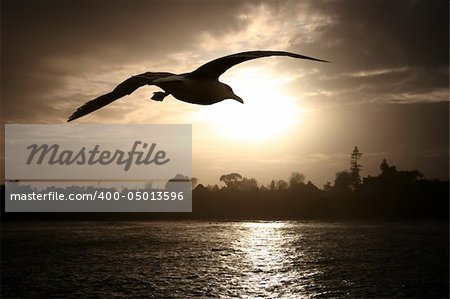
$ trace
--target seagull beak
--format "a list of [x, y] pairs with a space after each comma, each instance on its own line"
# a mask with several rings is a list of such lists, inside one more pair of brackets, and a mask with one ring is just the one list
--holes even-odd
[[239, 96], [235, 95], [232, 95], [234, 96], [230, 98], [233, 99], [241, 103], [242, 104], [244, 104], [244, 101]]

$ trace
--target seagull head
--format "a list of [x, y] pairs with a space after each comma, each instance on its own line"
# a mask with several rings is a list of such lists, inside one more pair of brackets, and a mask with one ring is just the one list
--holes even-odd
[[232, 89], [229, 85], [225, 84], [223, 84], [224, 89], [223, 90], [224, 98], [222, 99], [233, 99], [243, 104], [244, 104], [244, 101], [240, 97], [235, 94], [234, 93]]

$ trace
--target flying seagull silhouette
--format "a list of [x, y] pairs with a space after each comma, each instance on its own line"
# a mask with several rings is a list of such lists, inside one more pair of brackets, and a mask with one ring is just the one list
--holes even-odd
[[281, 51], [248, 51], [225, 56], [211, 61], [201, 66], [192, 72], [179, 75], [167, 72], [148, 72], [130, 77], [121, 83], [112, 91], [87, 102], [79, 108], [69, 117], [68, 122], [72, 121], [88, 114], [105, 106], [118, 99], [130, 94], [140, 87], [146, 85], [156, 85], [165, 91], [163, 92], [154, 92], [151, 99], [157, 101], [162, 101], [166, 96], [171, 95], [177, 99], [188, 103], [204, 105], [210, 105], [228, 99], [233, 99], [241, 103], [244, 103], [242, 99], [234, 93], [231, 87], [219, 81], [218, 78], [227, 70], [235, 65], [246, 61], [264, 57], [275, 56], [285, 56], [322, 62], [329, 62], [327, 61], [289, 52]]

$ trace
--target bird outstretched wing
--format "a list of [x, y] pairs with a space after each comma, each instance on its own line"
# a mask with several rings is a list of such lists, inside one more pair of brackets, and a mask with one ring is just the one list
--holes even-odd
[[76, 110], [68, 119], [68, 123], [69, 122], [88, 114], [103, 107], [120, 98], [130, 94], [140, 87], [146, 85], [152, 85], [156, 79], [159, 79], [173, 74], [169, 73], [152, 73], [148, 72], [139, 75], [133, 76], [127, 79], [121, 83], [112, 91], [87, 102]]
[[281, 51], [248, 51], [234, 54], [222, 57], [209, 62], [201, 66], [187, 76], [192, 77], [205, 78], [216, 79], [227, 70], [235, 65], [246, 61], [255, 59], [260, 58], [272, 56], [286, 56], [295, 58], [304, 59], [322, 62], [330, 62], [328, 61], [319, 59], [289, 52]]

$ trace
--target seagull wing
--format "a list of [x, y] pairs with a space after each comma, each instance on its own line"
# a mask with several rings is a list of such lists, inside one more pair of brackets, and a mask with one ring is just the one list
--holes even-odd
[[100, 96], [92, 100], [87, 102], [76, 110], [69, 118], [68, 121], [69, 122], [88, 114], [103, 107], [120, 98], [130, 94], [140, 87], [146, 85], [152, 85], [156, 79], [157, 79], [171, 75], [173, 75], [169, 73], [144, 73], [139, 75], [133, 76], [127, 79], [121, 83], [112, 91], [106, 94]]
[[191, 77], [205, 78], [216, 79], [227, 70], [235, 65], [246, 61], [255, 59], [260, 58], [272, 56], [286, 56], [295, 58], [304, 59], [322, 62], [330, 62], [328, 61], [319, 59], [289, 52], [281, 51], [248, 51], [234, 54], [222, 57], [209, 62], [201, 66], [197, 69], [190, 73], [188, 76]]

